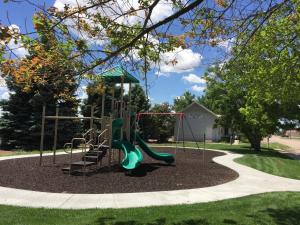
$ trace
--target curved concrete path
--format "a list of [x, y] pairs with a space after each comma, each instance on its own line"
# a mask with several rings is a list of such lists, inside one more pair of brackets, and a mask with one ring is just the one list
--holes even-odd
[[[98, 194], [80, 194], [52, 193], [40, 192], [16, 189], [12, 188], [0, 187], [0, 204], [20, 206], [71, 209], [98, 208], [126, 208], [135, 207], [158, 206], [164, 205], [187, 204], [215, 201], [239, 197], [267, 192], [284, 191], [300, 191], [300, 180], [288, 179], [264, 173], [246, 166], [240, 165], [232, 160], [243, 155], [225, 152], [226, 155], [214, 158], [215, 162], [230, 168], [238, 172], [239, 176], [236, 180], [223, 184], [211, 187], [183, 190], [154, 192], [134, 193]], [[0, 160], [10, 159], [24, 157], [33, 157], [35, 156], [27, 156], [1, 157]]]

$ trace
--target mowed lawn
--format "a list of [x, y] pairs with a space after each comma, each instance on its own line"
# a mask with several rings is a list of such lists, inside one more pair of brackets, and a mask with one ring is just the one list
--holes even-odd
[[138, 225], [140, 224], [151, 225], [218, 225], [222, 224], [273, 225], [277, 224], [284, 225], [298, 225], [300, 220], [300, 193], [290, 192], [283, 192], [279, 193], [269, 193], [235, 199], [221, 201], [209, 203], [156, 207], [141, 208], [121, 209], [110, 209], [102, 210], [98, 209], [80, 210], [39, 209], [5, 206], [0, 206], [0, 225]]
[[[279, 176], [295, 179], [300, 179], [300, 160], [296, 160], [289, 157], [274, 149], [287, 149], [288, 147], [284, 145], [276, 143], [271, 143], [268, 149], [265, 143], [262, 146], [262, 151], [258, 152], [250, 149], [250, 144], [244, 143], [237, 145], [232, 145], [225, 143], [206, 143], [205, 146], [206, 149], [215, 149], [227, 151], [244, 155], [244, 156], [234, 160], [239, 163], [253, 168], [264, 172]], [[184, 144], [187, 147], [197, 147], [197, 144], [194, 142], [188, 142]], [[156, 146], [171, 146], [169, 145], [176, 146], [175, 144], [165, 143], [167, 144], [158, 144], [152, 145], [154, 149]], [[198, 143], [198, 147], [202, 148], [204, 147], [204, 143]], [[181, 147], [184, 145], [182, 143], [177, 146]]]

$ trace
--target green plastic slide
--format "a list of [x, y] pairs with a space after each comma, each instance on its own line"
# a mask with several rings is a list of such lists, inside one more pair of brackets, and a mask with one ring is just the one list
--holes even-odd
[[112, 127], [113, 139], [112, 143], [112, 147], [117, 149], [121, 149], [124, 154], [124, 158], [121, 163], [123, 168], [130, 170], [134, 169], [139, 166], [139, 165], [143, 159], [143, 155], [139, 149], [134, 147], [131, 143], [125, 140], [120, 140], [121, 135], [121, 128], [123, 125], [123, 120], [119, 118], [113, 121]]
[[134, 169], [139, 166], [139, 165], [143, 159], [143, 156], [140, 150], [134, 147], [130, 142], [124, 140], [119, 143], [120, 148], [123, 152], [124, 154], [124, 158], [122, 162], [122, 167], [128, 170], [130, 170]]
[[133, 138], [135, 134], [135, 137], [138, 144], [145, 153], [154, 159], [164, 161], [169, 164], [173, 163], [175, 159], [174, 158], [173, 154], [165, 153], [159, 153], [151, 149], [140, 136], [137, 132], [132, 131], [133, 133], [132, 132]]

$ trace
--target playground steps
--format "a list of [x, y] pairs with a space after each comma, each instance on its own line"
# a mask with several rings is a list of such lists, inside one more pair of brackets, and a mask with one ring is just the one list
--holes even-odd
[[77, 172], [87, 172], [83, 170], [85, 169], [83, 168], [86, 168], [97, 164], [95, 162], [85, 161], [76, 161], [78, 162], [74, 162], [69, 166], [65, 167], [61, 170], [64, 172], [68, 172], [72, 173]]
[[109, 149], [109, 146], [107, 145], [100, 145], [102, 146], [96, 145], [90, 145], [93, 147], [89, 149], [91, 150], [89, 151], [104, 151]]
[[71, 163], [70, 165], [62, 169], [63, 172], [68, 172], [71, 174], [75, 172], [87, 172], [84, 170], [92, 166], [98, 165], [100, 161], [100, 165], [101, 165], [101, 161], [103, 157], [105, 157], [107, 150], [110, 147], [108, 146], [96, 146], [99, 147], [95, 150], [90, 150], [87, 152], [85, 154], [82, 158], [82, 161], [79, 161]]
[[93, 162], [97, 163], [99, 161], [99, 157], [96, 155], [87, 155], [83, 156], [83, 159], [85, 159], [85, 161]]

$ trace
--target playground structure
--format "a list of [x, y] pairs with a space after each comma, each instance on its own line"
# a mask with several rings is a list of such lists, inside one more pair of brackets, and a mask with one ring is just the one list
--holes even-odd
[[[75, 172], [81, 172], [85, 173], [91, 170], [92, 166], [96, 170], [100, 168], [104, 157], [108, 154], [108, 162], [109, 168], [113, 164], [116, 152], [118, 152], [118, 162], [125, 170], [133, 170], [139, 166], [143, 159], [142, 150], [151, 157], [157, 160], [163, 161], [169, 164], [174, 162], [174, 155], [166, 153], [159, 153], [150, 148], [137, 132], [135, 123], [131, 127], [131, 119], [135, 115], [130, 104], [132, 84], [140, 82], [138, 80], [121, 67], [116, 67], [99, 75], [105, 84], [109, 84], [113, 86], [111, 100], [111, 111], [109, 116], [105, 116], [104, 110], [105, 100], [105, 90], [102, 94], [101, 118], [95, 116], [95, 106], [91, 106], [91, 112], [89, 117], [81, 117], [60, 116], [58, 107], [57, 106], [55, 116], [50, 116], [46, 115], [46, 106], [43, 106], [42, 121], [40, 148], [40, 166], [43, 162], [44, 137], [45, 129], [45, 120], [54, 120], [55, 124], [54, 132], [53, 151], [53, 164], [55, 164], [56, 157], [57, 139], [58, 134], [57, 131], [59, 120], [87, 120], [91, 123], [89, 129], [79, 137], [74, 137], [70, 142], [65, 144], [65, 151], [70, 155], [68, 165], [62, 170], [71, 174]], [[73, 151], [76, 143], [80, 143], [82, 148], [82, 160], [78, 161], [73, 161]], [[129, 96], [128, 105], [124, 100], [124, 84], [129, 83], [129, 89], [128, 96]], [[121, 84], [120, 102], [115, 97], [115, 84]], [[101, 124], [99, 130], [95, 125], [95, 120]], [[121, 150], [123, 153], [123, 159], [121, 163]], [[136, 143], [139, 147], [135, 146]]]

